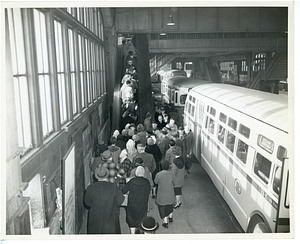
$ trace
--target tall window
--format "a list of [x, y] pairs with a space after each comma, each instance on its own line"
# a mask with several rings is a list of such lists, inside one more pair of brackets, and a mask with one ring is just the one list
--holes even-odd
[[86, 107], [85, 106], [85, 98], [84, 93], [85, 95], [84, 84], [84, 77], [83, 60], [83, 55], [84, 49], [82, 49], [82, 36], [80, 33], [78, 36], [78, 41], [79, 57], [79, 65], [80, 81], [81, 88], [82, 104], [82, 108]]
[[73, 35], [73, 31], [72, 29], [68, 29], [69, 44], [70, 62], [70, 73], [72, 94], [72, 98], [73, 114], [76, 114], [77, 112], [77, 98], [76, 87], [75, 62], [74, 54], [75, 50], [74, 51]]
[[88, 39], [86, 37], [85, 39], [85, 43], [86, 53], [85, 51], [86, 57], [86, 66], [87, 82], [87, 89], [88, 103], [89, 105], [92, 101], [91, 94], [92, 91], [90, 90], [92, 89], [91, 86], [91, 78], [90, 61], [90, 48], [88, 47], [90, 47], [89, 43], [90, 44]]
[[11, 43], [11, 48], [12, 62], [15, 99], [16, 108], [17, 124], [18, 131], [19, 147], [30, 148], [32, 145], [31, 128], [30, 117], [28, 89], [28, 79], [26, 71], [25, 49], [24, 46], [24, 35], [22, 25], [21, 9], [8, 9], [9, 27], [9, 31]]
[[46, 29], [45, 14], [39, 11], [34, 10], [34, 15], [35, 35], [36, 45], [37, 59], [38, 71], [39, 87], [41, 107], [42, 118], [43, 136], [44, 137], [48, 136], [53, 130], [52, 108], [51, 101], [50, 82], [49, 65], [48, 59], [47, 38]]
[[58, 83], [59, 93], [60, 113], [61, 124], [65, 123], [67, 120], [67, 115], [66, 94], [66, 84], [64, 70], [63, 50], [62, 35], [62, 26], [60, 22], [56, 21], [54, 21], [55, 36], [56, 52], [57, 71]]

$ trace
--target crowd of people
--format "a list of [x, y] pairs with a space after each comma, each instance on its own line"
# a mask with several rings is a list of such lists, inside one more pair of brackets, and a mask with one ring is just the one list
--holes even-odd
[[[87, 188], [84, 200], [85, 204], [89, 209], [88, 225], [87, 234], [121, 234], [119, 218], [120, 208], [122, 205], [126, 210], [126, 223], [128, 224], [131, 234], [148, 232], [142, 226], [146, 220], [149, 231], [157, 229], [159, 225], [151, 216], [147, 216], [148, 212], [155, 207], [150, 199], [154, 198], [164, 228], [168, 228], [168, 225], [173, 222], [173, 212], [182, 205], [181, 197], [185, 179], [189, 173], [193, 144], [193, 134], [190, 128], [176, 125], [174, 118], [169, 116], [162, 107], [157, 107], [153, 117], [151, 113], [147, 113], [144, 122], [139, 124], [131, 123], [126, 124], [121, 130], [115, 130], [112, 135], [108, 144], [101, 140], [97, 144], [92, 162], [90, 166], [91, 170], [91, 183]], [[152, 228], [149, 223], [153, 224]]]

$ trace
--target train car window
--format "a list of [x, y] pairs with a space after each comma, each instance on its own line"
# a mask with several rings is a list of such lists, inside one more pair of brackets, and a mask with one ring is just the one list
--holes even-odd
[[178, 101], [178, 92], [175, 92], [175, 102], [177, 105]]
[[175, 99], [174, 94], [175, 93], [174, 90], [172, 90], [171, 95], [171, 102], [174, 102]]
[[192, 106], [192, 111], [191, 115], [194, 116], [195, 106]]
[[235, 130], [236, 130], [237, 126], [237, 121], [231, 118], [229, 118], [228, 122], [228, 126]]
[[250, 129], [242, 124], [240, 124], [239, 127], [239, 133], [247, 138], [249, 138], [250, 134]]
[[213, 119], [210, 119], [209, 124], [209, 126], [208, 131], [212, 134], [214, 134], [214, 131], [215, 123]]
[[248, 145], [241, 140], [238, 140], [238, 142], [236, 154], [237, 158], [238, 158], [245, 164], [247, 159], [248, 149]]
[[209, 112], [209, 105], [207, 105], [207, 112]]
[[192, 100], [193, 103], [195, 103], [195, 97], [193, 97]]
[[220, 125], [219, 124], [218, 131], [218, 140], [222, 143], [224, 143], [225, 130], [224, 127], [223, 127]]
[[191, 111], [191, 104], [189, 103], [188, 112], [190, 115]]
[[287, 152], [286, 148], [285, 148], [281, 146], [279, 146], [277, 152], [277, 157], [280, 161], [284, 162], [284, 159], [288, 158], [287, 157]]
[[227, 116], [225, 114], [221, 113], [220, 112], [219, 119], [220, 121], [226, 124], [227, 118]]
[[257, 142], [258, 146], [259, 146], [271, 154], [273, 153], [274, 147], [274, 142], [271, 140], [262, 135], [258, 135], [258, 140]]
[[180, 98], [180, 104], [184, 104], [186, 100], [187, 96], [187, 94], [183, 95], [181, 95]]
[[230, 132], [228, 132], [226, 142], [226, 147], [232, 152], [234, 151], [235, 137], [235, 135]]
[[210, 109], [210, 114], [214, 116], [215, 116], [216, 112], [216, 108], [215, 110], [212, 106]]
[[192, 101], [192, 97], [193, 96], [189, 95], [189, 100]]
[[274, 192], [277, 194], [279, 194], [280, 190], [281, 182], [281, 176], [282, 168], [278, 166], [276, 166], [275, 171], [273, 183], [272, 187]]
[[205, 128], [207, 129], [208, 123], [208, 117], [206, 116]]
[[259, 153], [257, 153], [256, 156], [255, 161], [254, 172], [263, 182], [267, 184], [269, 181], [270, 172], [271, 166], [272, 165], [271, 162]]

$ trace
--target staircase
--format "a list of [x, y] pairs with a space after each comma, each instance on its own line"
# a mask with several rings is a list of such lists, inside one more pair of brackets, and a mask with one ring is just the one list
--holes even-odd
[[170, 54], [164, 54], [160, 55], [157, 55], [149, 60], [150, 72], [150, 76], [152, 77], [158, 71], [162, 69], [165, 65], [169, 64], [173, 60], [176, 58], [176, 55]]

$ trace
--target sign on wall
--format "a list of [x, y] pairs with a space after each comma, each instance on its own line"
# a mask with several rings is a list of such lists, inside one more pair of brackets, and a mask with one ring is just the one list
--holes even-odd
[[71, 146], [62, 160], [62, 173], [63, 203], [63, 207], [62, 232], [64, 234], [75, 234], [75, 197], [76, 199], [75, 192], [75, 141]]

